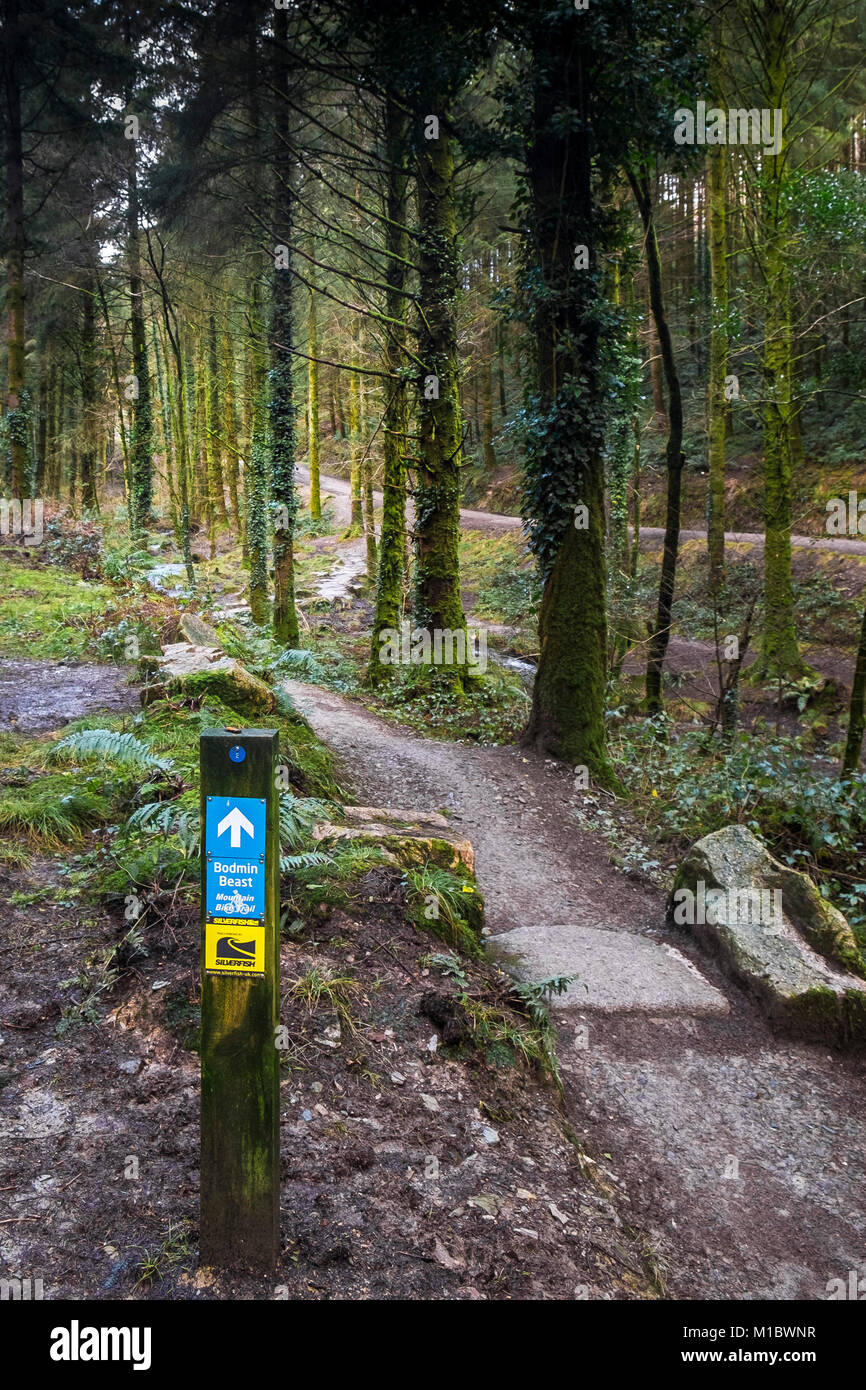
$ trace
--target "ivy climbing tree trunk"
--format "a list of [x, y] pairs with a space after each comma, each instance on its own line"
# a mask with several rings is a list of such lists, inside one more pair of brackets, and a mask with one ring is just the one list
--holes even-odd
[[[485, 470], [490, 476], [496, 470], [497, 462], [493, 442], [493, 336], [490, 309], [485, 306], [482, 330], [480, 374], [481, 372], [481, 443]], [[490, 252], [485, 252], [482, 258], [485, 292], [490, 292], [492, 257]]]
[[[531, 410], [523, 507], [544, 583], [539, 620], [540, 655], [524, 744], [582, 768], [600, 785], [616, 784], [606, 751], [604, 711], [607, 668], [606, 575], [604, 543], [604, 463], [605, 393], [601, 361], [599, 256], [603, 246], [593, 189], [590, 138], [587, 128], [587, 55], [581, 43], [580, 17], [556, 13], [537, 21], [525, 178], [528, 196], [528, 221], [523, 240], [523, 293], [535, 343], [536, 379], [528, 401]], [[560, 94], [566, 92], [571, 119], [562, 120]]]
[[223, 463], [224, 449], [220, 418], [220, 372], [218, 334], [215, 314], [209, 314], [208, 338], [207, 418], [209, 438], [213, 449], [212, 471], [212, 484], [215, 494], [216, 509], [220, 524], [227, 527], [229, 520], [225, 497], [225, 481]]
[[[419, 407], [419, 453], [415, 491], [415, 623], [435, 640], [435, 633], [455, 633], [442, 673], [461, 688], [466, 667], [466, 629], [461, 600], [458, 549], [462, 431], [459, 400], [459, 373], [457, 343], [457, 303], [460, 267], [458, 254], [453, 150], [445, 119], [440, 116], [438, 138], [422, 139], [417, 166], [419, 224], [418, 355], [423, 365]], [[444, 113], [445, 102], [434, 98], [428, 109]]]

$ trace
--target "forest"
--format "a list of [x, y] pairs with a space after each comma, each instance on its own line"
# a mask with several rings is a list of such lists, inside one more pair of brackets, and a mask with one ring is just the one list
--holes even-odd
[[[0, 25], [4, 394], [0, 430], [0, 936], [0, 1278], [4, 1297], [168, 1300], [351, 1299], [832, 1300], [865, 1296], [862, 1045], [866, 1039], [866, 455], [866, 11], [850, 0], [441, 0], [5, 0]], [[213, 991], [204, 962], [204, 735], [277, 729], [280, 749], [266, 817], [278, 844], [276, 1121], [282, 1138], [276, 1263], [213, 1262], [198, 1205]]]

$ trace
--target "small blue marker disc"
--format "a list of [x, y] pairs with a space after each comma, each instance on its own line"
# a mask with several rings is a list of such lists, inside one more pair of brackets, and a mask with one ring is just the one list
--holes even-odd
[[229, 751], [229, 756], [232, 761], [236, 763], [241, 763], [246, 758], [246, 751], [241, 745], [233, 745]]

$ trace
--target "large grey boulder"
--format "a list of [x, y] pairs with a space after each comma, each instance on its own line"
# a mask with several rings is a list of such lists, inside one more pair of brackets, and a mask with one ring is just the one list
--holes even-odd
[[692, 846], [678, 871], [668, 906], [669, 921], [686, 930], [715, 952], [729, 973], [758, 998], [772, 1020], [803, 1035], [843, 1043], [853, 1039], [866, 1039], [866, 968], [849, 925], [843, 915], [823, 898], [809, 877], [780, 863], [745, 826], [731, 826], [702, 838]]
[[157, 664], [157, 685], [149, 687], [149, 698], [153, 699], [162, 693], [177, 693], [187, 698], [211, 695], [246, 718], [254, 720], [272, 713], [277, 705], [272, 688], [250, 672], [238, 661], [212, 646], [201, 646], [185, 641], [164, 646]]

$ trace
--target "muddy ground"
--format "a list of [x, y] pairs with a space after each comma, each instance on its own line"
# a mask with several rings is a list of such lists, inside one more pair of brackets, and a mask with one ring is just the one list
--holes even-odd
[[[521, 1066], [488, 1066], [471, 1046], [452, 1056], [423, 1006], [426, 996], [454, 993], [452, 984], [420, 960], [438, 945], [404, 920], [400, 877], [381, 869], [368, 876], [351, 911], [336, 910], [303, 943], [282, 946], [282, 1016], [292, 1039], [281, 1086], [282, 1246], [275, 1279], [220, 1275], [196, 1268], [199, 1073], [196, 1046], [199, 955], [199, 921], [186, 912], [145, 928], [146, 955], [132, 960], [97, 1004], [97, 1023], [68, 1022], [69, 1011], [85, 989], [67, 983], [126, 930], [124, 922], [65, 903], [57, 861], [41, 857], [13, 879], [18, 889], [52, 888], [53, 899], [35, 909], [9, 905], [13, 876], [5, 877], [0, 923], [6, 969], [0, 998], [0, 1274], [43, 1279], [46, 1298], [538, 1299], [655, 1297], [658, 1293], [651, 1253], [630, 1226], [625, 1196], [569, 1135], [559, 1092]], [[359, 984], [348, 1033], [327, 1010], [312, 1014], [290, 995], [290, 982], [314, 967], [351, 968]], [[502, 989], [486, 966], [469, 987]]]

